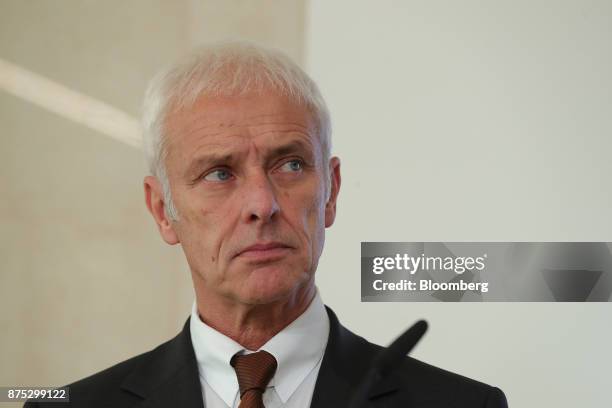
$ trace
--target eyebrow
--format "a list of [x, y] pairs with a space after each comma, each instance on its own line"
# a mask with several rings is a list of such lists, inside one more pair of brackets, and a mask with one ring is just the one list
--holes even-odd
[[301, 140], [295, 140], [288, 143], [271, 149], [267, 156], [271, 158], [282, 156], [293, 153], [300, 152], [311, 154], [313, 149], [312, 145]]
[[188, 167], [185, 173], [187, 177], [192, 178], [199, 176], [199, 174], [200, 170], [205, 168], [234, 163], [236, 160], [236, 156], [230, 153], [229, 154], [217, 153], [209, 153], [201, 156], [194, 160]]
[[[204, 169], [224, 165], [232, 165], [239, 161], [239, 154], [227, 153], [220, 152], [218, 153], [213, 152], [198, 157], [189, 165], [185, 173], [187, 177], [192, 178], [199, 176], [199, 172]], [[307, 159], [313, 159], [313, 148], [312, 144], [298, 139], [282, 145], [272, 148], [264, 154], [264, 160], [269, 161], [280, 156], [296, 153], [302, 153], [308, 156]]]

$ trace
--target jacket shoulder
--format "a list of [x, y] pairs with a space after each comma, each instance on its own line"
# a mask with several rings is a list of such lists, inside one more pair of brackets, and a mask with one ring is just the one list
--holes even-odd
[[125, 378], [132, 370], [143, 362], [152, 351], [149, 351], [125, 360], [94, 374], [64, 386], [68, 388], [69, 398], [70, 403], [61, 403], [55, 402], [44, 403], [26, 402], [24, 408], [45, 407], [62, 407], [66, 406], [75, 407], [85, 407], [118, 406], [125, 405], [126, 397], [129, 399], [129, 395], [120, 390], [120, 386]]
[[[103, 401], [107, 404], [120, 400], [124, 401], [129, 394], [122, 390], [121, 386], [124, 381], [129, 375], [135, 369], [145, 363], [160, 347], [140, 354], [118, 363], [110, 367], [84, 378], [67, 385], [69, 388], [70, 398], [72, 402], [77, 402], [86, 406], [96, 406]], [[133, 400], [137, 400], [135, 395]]]
[[[391, 374], [391, 381], [396, 384], [400, 391], [398, 397], [404, 401], [420, 406], [460, 407], [507, 408], [507, 402], [504, 393], [498, 388], [459, 374], [439, 368], [412, 357], [406, 355]], [[377, 355], [386, 348], [370, 342], [346, 329], [345, 335], [353, 346], [353, 351], [358, 352], [365, 365], [369, 365], [373, 363]]]
[[58, 408], [63, 406], [78, 407], [118, 407], [131, 406], [142, 399], [122, 386], [128, 377], [137, 370], [146, 370], [148, 365], [167, 349], [172, 340], [170, 340], [149, 351], [140, 354], [115, 364], [105, 369], [67, 385], [69, 392], [70, 404], [56, 403], [27, 403], [24, 407], [54, 407]]
[[429, 364], [412, 357], [407, 356], [396, 372], [397, 377], [405, 389], [411, 396], [410, 400], [417, 401], [424, 406], [432, 405], [441, 406], [507, 408], [507, 402], [504, 393], [498, 388], [479, 381]]
[[401, 367], [401, 371], [406, 375], [414, 376], [418, 374], [417, 378], [413, 378], [413, 381], [432, 383], [439, 383], [446, 384], [450, 386], [457, 384], [466, 387], [476, 389], [483, 389], [488, 390], [491, 386], [477, 380], [434, 366], [412, 357], [407, 356], [404, 361]]

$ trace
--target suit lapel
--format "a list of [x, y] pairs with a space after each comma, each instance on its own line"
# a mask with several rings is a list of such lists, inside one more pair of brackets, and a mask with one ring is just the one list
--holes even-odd
[[139, 396], [143, 398], [141, 406], [155, 408], [174, 406], [189, 408], [204, 408], [197, 364], [191, 341], [189, 326], [189, 318], [181, 331], [175, 338], [152, 351], [151, 356], [133, 371], [122, 384], [122, 389]]
[[[311, 408], [346, 407], [355, 394], [360, 391], [360, 386], [370, 369], [371, 364], [377, 354], [382, 348], [372, 344], [343, 327], [332, 310], [326, 307], [330, 322], [330, 331], [328, 341], [314, 391]], [[399, 384], [393, 377], [375, 385], [367, 396], [371, 400], [376, 398], [380, 402], [384, 402], [384, 396], [391, 395], [399, 388]]]

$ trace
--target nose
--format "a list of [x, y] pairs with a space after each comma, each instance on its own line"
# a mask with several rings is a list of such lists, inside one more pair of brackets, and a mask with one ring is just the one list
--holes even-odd
[[274, 186], [266, 174], [256, 174], [247, 179], [243, 187], [244, 191], [242, 197], [244, 201], [243, 208], [243, 218], [245, 222], [250, 223], [258, 222], [265, 223], [270, 222], [280, 210]]

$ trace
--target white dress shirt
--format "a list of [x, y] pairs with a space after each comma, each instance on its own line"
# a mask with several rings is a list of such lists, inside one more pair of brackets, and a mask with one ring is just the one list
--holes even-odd
[[[311, 402], [316, 381], [329, 335], [329, 320], [318, 291], [305, 312], [272, 338], [259, 349], [273, 354], [278, 363], [278, 367], [263, 396], [265, 408], [287, 407], [292, 408], [308, 408]], [[202, 322], [197, 311], [197, 305], [194, 301], [190, 322], [191, 338], [197, 361], [205, 408], [237, 408], [240, 402], [239, 387], [234, 369], [230, 364], [231, 357], [238, 352], [250, 353], [260, 350], [247, 350], [238, 343]]]

